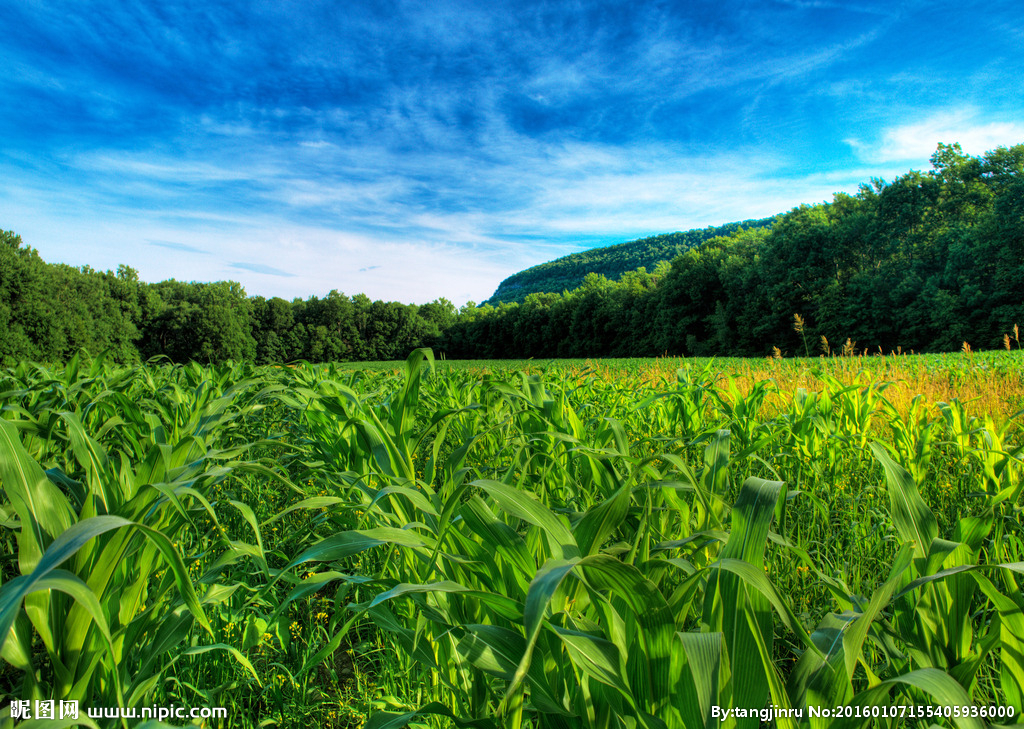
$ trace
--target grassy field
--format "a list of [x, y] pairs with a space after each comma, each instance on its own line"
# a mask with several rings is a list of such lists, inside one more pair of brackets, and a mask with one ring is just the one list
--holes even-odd
[[[1024, 696], [1024, 536], [1022, 532], [1024, 357], [1011, 352], [769, 359], [437, 362], [420, 350], [403, 363], [283, 367], [150, 365], [126, 369], [83, 359], [55, 369], [27, 363], [0, 371], [0, 657], [0, 717], [12, 699], [78, 700], [84, 706], [224, 706], [230, 718], [206, 726], [601, 728], [1007, 726], [1019, 724]], [[810, 716], [810, 708], [839, 706], [849, 717]], [[122, 725], [83, 717], [81, 726]], [[44, 720], [17, 726], [73, 726]]]

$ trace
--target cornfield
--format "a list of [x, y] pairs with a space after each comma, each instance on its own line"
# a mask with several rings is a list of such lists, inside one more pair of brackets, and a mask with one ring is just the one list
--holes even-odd
[[[1021, 430], [1015, 412], [1024, 391], [1019, 353], [963, 354], [947, 365], [920, 357], [838, 358], [762, 363], [756, 371], [709, 360], [452, 366], [419, 349], [397, 370], [326, 366], [111, 366], [99, 358], [53, 368], [27, 363], [0, 372], [0, 541], [0, 696], [6, 693], [0, 726], [131, 726], [125, 719], [11, 720], [7, 701], [51, 699], [100, 706], [187, 705], [228, 707], [226, 726], [568, 728], [620, 729], [956, 726], [963, 729], [1017, 725], [1024, 700], [1024, 629]], [[933, 399], [937, 381], [942, 393], [977, 392], [991, 398], [982, 409], [963, 396]]]

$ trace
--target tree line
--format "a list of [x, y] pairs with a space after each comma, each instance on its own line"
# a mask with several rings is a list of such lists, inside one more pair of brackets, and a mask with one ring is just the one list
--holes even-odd
[[12, 231], [0, 231], [0, 363], [12, 364], [22, 360], [64, 362], [81, 349], [97, 354], [105, 350], [116, 361], [133, 362], [162, 355], [176, 362], [241, 360], [270, 363], [305, 359], [311, 361], [380, 360], [404, 358], [414, 347], [439, 347], [443, 330], [451, 326], [458, 312], [445, 298], [422, 306], [371, 300], [362, 294], [348, 297], [334, 290], [322, 298], [314, 296], [289, 302], [280, 298], [249, 297], [238, 282], [199, 283], [171, 280], [150, 284], [140, 281], [136, 271], [122, 264], [115, 273], [47, 263]]
[[666, 263], [626, 272], [617, 281], [591, 272], [576, 289], [562, 293], [531, 293], [522, 302], [457, 308], [445, 298], [417, 306], [337, 293], [292, 300], [248, 296], [238, 282], [141, 282], [134, 270], [123, 265], [114, 273], [45, 262], [14, 233], [0, 231], [0, 361], [63, 361], [82, 348], [94, 353], [106, 350], [122, 362], [163, 355], [177, 362], [239, 360], [274, 362], [402, 359], [415, 347], [429, 346], [457, 358], [521, 358], [682, 355], [766, 355], [776, 348], [789, 355], [817, 354], [820, 347], [847, 341], [859, 350], [950, 351], [968, 341], [975, 349], [1000, 347], [1003, 335], [1024, 319], [1024, 144], [969, 156], [957, 145], [939, 145], [929, 172], [911, 171], [889, 183], [875, 179], [854, 194], [837, 193], [831, 202], [800, 206], [775, 218], [771, 226], [738, 226], [731, 234], [712, 237]]

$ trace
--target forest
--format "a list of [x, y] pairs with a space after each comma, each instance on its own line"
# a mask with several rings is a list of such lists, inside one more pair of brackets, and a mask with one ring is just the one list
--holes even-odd
[[227, 362], [356, 361], [401, 359], [425, 345], [450, 358], [766, 355], [806, 356], [835, 351], [939, 351], [999, 348], [1007, 332], [1024, 319], [1024, 143], [972, 157], [956, 145], [942, 145], [931, 158], [932, 170], [907, 172], [889, 183], [874, 178], [855, 194], [837, 193], [831, 202], [802, 205], [774, 218], [770, 226], [735, 224], [732, 234], [714, 236], [655, 268], [626, 271], [616, 281], [601, 273], [587, 272], [580, 286], [562, 293], [531, 293], [521, 302], [456, 307], [445, 298], [423, 305], [378, 301], [337, 292], [290, 301], [247, 295], [238, 282], [141, 282], [135, 270], [121, 265], [116, 273], [47, 263], [13, 232], [0, 232], [0, 359], [6, 365], [23, 360], [64, 361], [81, 349], [129, 363], [162, 355], [174, 361]]

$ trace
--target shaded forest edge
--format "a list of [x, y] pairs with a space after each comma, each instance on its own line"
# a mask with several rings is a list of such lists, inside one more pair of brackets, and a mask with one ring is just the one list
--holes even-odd
[[1004, 335], [1024, 320], [1024, 144], [999, 148], [977, 157], [964, 154], [958, 145], [939, 145], [929, 172], [911, 171], [888, 183], [875, 178], [854, 195], [837, 193], [830, 203], [803, 205], [776, 217], [771, 227], [739, 227], [732, 235], [712, 237], [650, 271], [642, 267], [615, 280], [591, 272], [572, 292], [529, 294], [522, 302], [457, 308], [445, 299], [418, 306], [337, 293], [294, 300], [248, 296], [237, 282], [141, 282], [133, 269], [121, 265], [116, 273], [45, 262], [13, 232], [0, 232], [0, 361], [64, 361], [81, 348], [127, 362], [163, 355], [175, 361], [251, 360], [257, 363], [401, 359], [416, 347], [430, 346], [453, 358], [764, 355], [776, 348], [788, 355], [817, 354], [826, 341], [838, 350], [847, 339], [857, 351], [951, 351], [968, 341], [975, 350], [1001, 347]]

